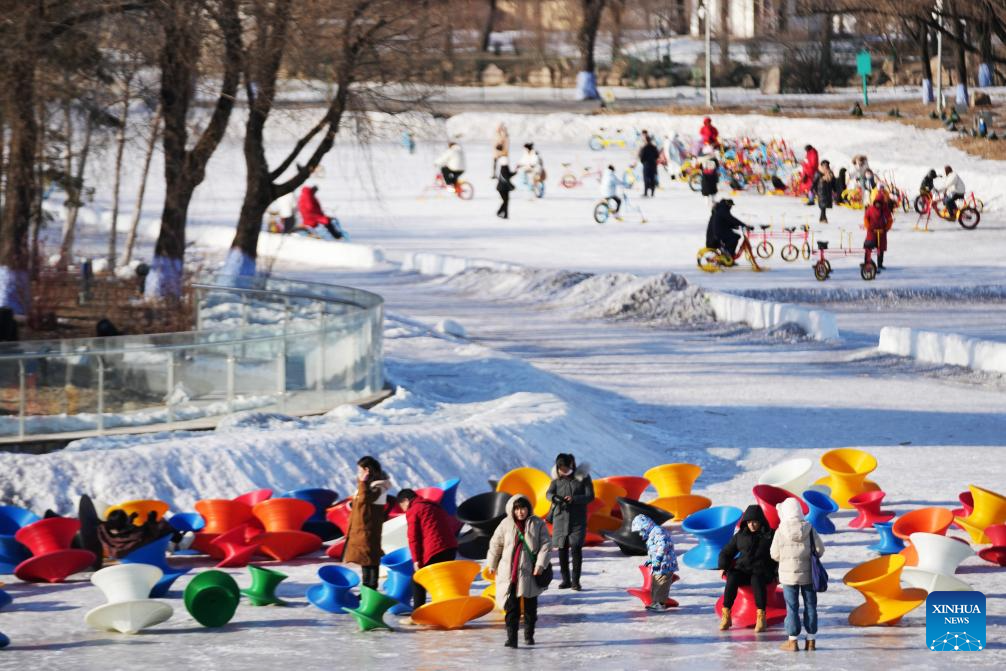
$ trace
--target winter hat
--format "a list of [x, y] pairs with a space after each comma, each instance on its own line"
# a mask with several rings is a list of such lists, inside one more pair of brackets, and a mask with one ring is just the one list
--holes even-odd
[[792, 520], [803, 520], [804, 516], [801, 506], [798, 500], [794, 498], [787, 498], [776, 506], [781, 522]]
[[634, 517], [631, 524], [631, 531], [639, 534], [645, 538], [656, 525], [651, 518], [643, 514], [639, 514]]

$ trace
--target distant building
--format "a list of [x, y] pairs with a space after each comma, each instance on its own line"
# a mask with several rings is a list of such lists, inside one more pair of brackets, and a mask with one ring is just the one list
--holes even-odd
[[[705, 4], [713, 34], [723, 31], [724, 7], [722, 3], [727, 2], [726, 28], [730, 37], [737, 39], [749, 39], [767, 35], [792, 32], [813, 32], [820, 27], [823, 17], [807, 15], [806, 11], [801, 11], [802, 0], [706, 0]], [[701, 0], [687, 0], [689, 15], [689, 33], [694, 36], [703, 36], [705, 29], [704, 20], [699, 18], [698, 10]]]

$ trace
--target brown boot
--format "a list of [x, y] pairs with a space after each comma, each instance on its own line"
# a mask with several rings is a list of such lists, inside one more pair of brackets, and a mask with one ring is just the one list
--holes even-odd
[[816, 641], [813, 639], [808, 639], [805, 643], [805, 651], [812, 651], [816, 650]]
[[721, 631], [729, 629], [732, 625], [731, 613], [731, 609], [724, 607], [722, 610], [720, 623], [719, 628]]
[[763, 609], [758, 609], [756, 613], [756, 621], [754, 629], [754, 632], [757, 633], [764, 631], [766, 628], [766, 611]]
[[783, 643], [780, 647], [781, 650], [791, 652], [795, 652], [799, 650], [798, 641], [795, 639], [789, 639]]

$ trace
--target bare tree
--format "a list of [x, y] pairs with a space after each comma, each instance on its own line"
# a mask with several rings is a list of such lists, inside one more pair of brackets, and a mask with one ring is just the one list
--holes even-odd
[[[162, 30], [163, 43], [159, 57], [161, 76], [160, 99], [164, 126], [163, 137], [165, 172], [165, 200], [150, 273], [146, 283], [146, 296], [154, 298], [175, 298], [181, 294], [187, 214], [194, 190], [204, 180], [206, 165], [222, 139], [233, 107], [242, 69], [242, 32], [237, 0], [160, 0], [152, 10]], [[202, 71], [206, 48], [216, 41], [221, 44], [220, 87], [209, 121], [190, 149], [189, 144], [189, 118], [197, 81]]]
[[491, 35], [494, 29], [498, 14], [497, 0], [487, 0], [488, 10], [486, 18], [481, 32], [480, 43], [480, 50], [484, 52], [489, 52]]
[[581, 20], [577, 35], [577, 45], [580, 52], [580, 69], [577, 82], [578, 97], [582, 99], [598, 99], [599, 95], [596, 88], [596, 72], [595, 49], [597, 33], [599, 28], [606, 0], [580, 0]]
[[160, 135], [161, 119], [161, 108], [158, 104], [152, 120], [145, 150], [143, 167], [140, 174], [140, 180], [133, 214], [126, 242], [122, 264], [127, 265], [131, 262], [137, 231], [141, 218], [146, 186], [148, 179], [151, 161], [157, 141]]

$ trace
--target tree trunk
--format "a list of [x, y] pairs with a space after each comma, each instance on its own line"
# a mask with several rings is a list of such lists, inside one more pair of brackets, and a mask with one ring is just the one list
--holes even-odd
[[235, 99], [241, 71], [241, 27], [235, 0], [222, 0], [214, 20], [222, 31], [224, 47], [222, 84], [211, 119], [192, 149], [187, 149], [188, 138], [187, 125], [189, 108], [194, 95], [194, 85], [199, 73], [200, 51], [196, 25], [205, 19], [200, 7], [185, 0], [171, 0], [160, 5], [160, 20], [164, 29], [165, 45], [160, 54], [161, 83], [160, 101], [164, 123], [163, 139], [165, 170], [165, 202], [153, 260], [145, 288], [145, 296], [152, 298], [177, 298], [181, 295], [187, 213], [194, 189], [204, 180], [206, 164], [223, 137]]
[[159, 104], [153, 120], [150, 136], [146, 148], [143, 168], [141, 174], [139, 188], [133, 215], [125, 246], [125, 253], [122, 263], [127, 266], [131, 261], [134, 246], [138, 227], [142, 214], [142, 210], [145, 192], [151, 161], [159, 131], [161, 120], [161, 109]]
[[484, 52], [489, 52], [490, 44], [491, 35], [493, 31], [497, 16], [497, 0], [488, 0], [488, 12], [486, 20], [483, 27], [480, 39], [480, 50]]
[[968, 103], [967, 72], [965, 30], [964, 22], [959, 18], [956, 2], [951, 2], [951, 22], [953, 26], [955, 41], [955, 52], [956, 60], [955, 67], [958, 80], [956, 94], [956, 103], [965, 105]]
[[922, 78], [932, 83], [933, 77], [929, 39], [929, 32], [928, 27], [922, 20], [917, 21], [918, 36], [917, 41], [922, 68]]
[[27, 241], [36, 187], [35, 174], [35, 155], [38, 139], [38, 129], [35, 106], [35, 76], [37, 53], [36, 34], [31, 28], [39, 19], [39, 6], [31, 2], [31, 9], [25, 12], [24, 44], [9, 53], [3, 67], [10, 76], [6, 81], [9, 116], [9, 158], [2, 216], [0, 220], [0, 307], [9, 307], [18, 315], [26, 314], [30, 301], [28, 275], [28, 250]]
[[127, 75], [124, 81], [123, 109], [119, 121], [120, 125], [116, 137], [116, 150], [114, 174], [113, 196], [108, 249], [108, 261], [110, 269], [114, 271], [117, 261], [117, 228], [119, 211], [122, 164], [131, 97], [130, 93], [131, 75]]
[[977, 24], [979, 31], [979, 45], [980, 61], [978, 77], [978, 85], [982, 87], [995, 86], [995, 69], [993, 65], [994, 54], [993, 45], [993, 24], [995, 17], [991, 4], [985, 3], [983, 9], [983, 17]]
[[718, 38], [719, 54], [719, 71], [724, 75], [728, 74], [731, 66], [729, 53], [730, 47], [730, 11], [731, 3], [726, 0], [720, 0], [718, 4], [720, 9], [719, 14]]
[[833, 30], [833, 15], [829, 13], [824, 14], [820, 59], [820, 74], [822, 79], [821, 86], [822, 93], [827, 87], [831, 81], [833, 62], [832, 46]]
[[611, 0], [609, 11], [611, 18], [612, 25], [611, 34], [611, 57], [613, 62], [621, 56], [621, 47], [623, 27], [623, 16], [625, 5], [625, 0]]
[[577, 43], [580, 53], [580, 71], [594, 73], [596, 69], [595, 54], [595, 48], [596, 38], [606, 0], [581, 0], [582, 12], [582, 21], [577, 36]]

